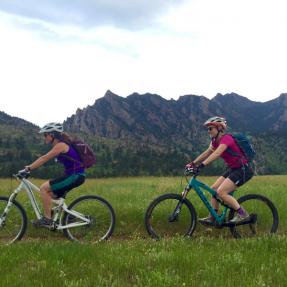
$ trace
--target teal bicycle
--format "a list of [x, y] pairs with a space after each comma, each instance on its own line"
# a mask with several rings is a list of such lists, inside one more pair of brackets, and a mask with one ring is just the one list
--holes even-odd
[[[197, 179], [198, 171], [191, 170], [185, 173], [187, 184], [181, 194], [164, 194], [153, 200], [146, 211], [145, 218], [145, 223], [146, 229], [150, 236], [155, 239], [165, 238], [163, 237], [182, 236], [191, 237], [196, 227], [197, 221], [197, 213], [192, 203], [187, 198], [189, 191], [194, 190], [201, 200], [209, 212], [215, 219], [215, 223], [208, 226], [219, 228], [229, 228], [232, 235], [236, 238], [260, 236], [276, 233], [278, 228], [279, 220], [278, 212], [271, 200], [264, 196], [259, 194], [250, 194], [242, 196], [238, 200], [239, 204], [245, 208], [249, 213], [249, 217], [237, 224], [229, 222], [235, 215], [235, 210], [226, 205], [217, 195], [216, 191]], [[222, 207], [219, 214], [214, 210], [204, 192], [204, 189], [219, 201]], [[187, 179], [187, 175], [191, 175], [191, 180]]]

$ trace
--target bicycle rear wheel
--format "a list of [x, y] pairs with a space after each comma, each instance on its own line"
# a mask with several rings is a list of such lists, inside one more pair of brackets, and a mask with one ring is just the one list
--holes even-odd
[[147, 209], [145, 216], [145, 223], [146, 229], [150, 236], [155, 239], [166, 238], [176, 236], [191, 236], [194, 231], [196, 226], [197, 218], [196, 212], [191, 202], [186, 199], [182, 200], [182, 196], [175, 194], [165, 194], [153, 200]]
[[11, 244], [17, 240], [21, 240], [26, 230], [27, 226], [27, 216], [25, 211], [21, 205], [16, 201], [12, 201], [12, 205], [6, 215], [4, 211], [7, 206], [9, 201], [9, 197], [0, 197], [0, 244]]
[[[72, 240], [83, 242], [95, 242], [107, 239], [112, 235], [115, 225], [115, 213], [112, 207], [109, 202], [102, 198], [98, 196], [89, 195], [87, 196], [83, 196], [78, 198], [69, 205], [68, 209], [75, 211], [91, 221], [89, 224], [81, 226], [71, 227], [63, 230], [66, 237]], [[65, 212], [63, 216], [62, 224], [67, 225], [73, 223], [83, 223], [83, 221], [75, 216]]]
[[[274, 233], [278, 230], [279, 218], [277, 210], [274, 204], [267, 197], [257, 194], [249, 194], [242, 197], [238, 199], [239, 204], [249, 213], [250, 219], [248, 224], [236, 225], [230, 228], [232, 235], [236, 238], [251, 237], [269, 235]], [[235, 213], [234, 209], [230, 211], [228, 218], [230, 220], [234, 217]]]

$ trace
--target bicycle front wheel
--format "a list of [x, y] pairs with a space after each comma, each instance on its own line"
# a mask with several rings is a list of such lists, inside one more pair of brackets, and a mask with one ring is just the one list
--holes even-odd
[[27, 226], [27, 216], [25, 211], [21, 205], [16, 201], [12, 201], [12, 204], [6, 214], [4, 210], [7, 206], [9, 201], [9, 197], [0, 197], [0, 244], [11, 244], [17, 240], [21, 240], [26, 230]]
[[155, 239], [166, 238], [176, 236], [191, 236], [194, 231], [196, 226], [197, 218], [196, 212], [191, 202], [186, 199], [182, 200], [182, 196], [175, 194], [166, 194], [159, 197], [152, 201], [147, 210], [145, 216], [145, 223], [146, 229], [150, 236]]
[[[249, 213], [250, 219], [247, 220], [251, 223], [247, 224], [237, 225], [230, 227], [231, 234], [236, 238], [251, 237], [269, 235], [274, 233], [278, 230], [279, 218], [278, 213], [276, 208], [272, 201], [266, 197], [258, 194], [249, 194], [242, 197], [238, 199], [238, 203]], [[234, 217], [235, 213], [234, 209], [230, 211], [228, 218], [230, 220]]]
[[88, 224], [80, 226], [76, 226], [78, 222], [81, 225], [84, 221], [74, 215], [70, 214], [66, 212], [63, 216], [62, 225], [68, 225], [74, 222], [74, 226], [63, 230], [66, 237], [72, 240], [83, 242], [95, 242], [107, 239], [112, 235], [115, 225], [115, 213], [112, 207], [109, 202], [102, 198], [98, 196], [89, 195], [87, 196], [83, 196], [78, 198], [69, 205], [68, 210], [74, 211], [89, 220]]

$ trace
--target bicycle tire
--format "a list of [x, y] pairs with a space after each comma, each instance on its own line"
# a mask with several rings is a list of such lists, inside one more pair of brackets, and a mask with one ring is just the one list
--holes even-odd
[[[27, 226], [27, 216], [25, 211], [21, 204], [14, 200], [13, 201], [8, 213], [6, 214], [6, 218], [4, 222], [0, 226], [0, 244], [11, 244], [17, 240], [21, 240], [26, 230]], [[4, 210], [7, 205], [9, 201], [9, 197], [4, 197], [0, 196], [0, 218], [1, 222], [4, 215]]]
[[[68, 207], [69, 210], [74, 210], [81, 213], [86, 217], [91, 219], [92, 224], [81, 226], [68, 228], [63, 230], [64, 235], [71, 240], [82, 242], [95, 242], [99, 241], [106, 240], [111, 236], [114, 230], [115, 226], [115, 214], [114, 210], [108, 201], [98, 196], [90, 195], [86, 195], [78, 198], [71, 203]], [[81, 220], [66, 212], [63, 215], [62, 224], [66, 225], [73, 222], [81, 222]]]
[[[266, 197], [262, 195], [256, 194], [249, 194], [243, 196], [238, 199], [238, 203], [249, 213], [249, 215], [255, 217], [254, 223], [247, 224], [241, 225], [237, 225], [230, 227], [230, 231], [235, 238], [262, 236], [273, 234], [277, 232], [279, 222], [279, 218], [277, 209], [271, 200]], [[229, 213], [228, 220], [230, 220], [235, 216], [235, 212], [232, 208]]]
[[[169, 237], [180, 236], [191, 237], [196, 227], [197, 220], [197, 216], [196, 211], [192, 204], [189, 200], [185, 199], [182, 201], [182, 196], [178, 194], [164, 194], [153, 200], [150, 204], [146, 211], [145, 216], [145, 226], [148, 233], [153, 239], [167, 238]], [[182, 202], [182, 205], [179, 215], [173, 222], [171, 218], [179, 202]]]

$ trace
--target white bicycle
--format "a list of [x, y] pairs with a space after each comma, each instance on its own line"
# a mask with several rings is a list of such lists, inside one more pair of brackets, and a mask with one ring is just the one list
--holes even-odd
[[[113, 233], [115, 225], [115, 213], [112, 207], [108, 201], [98, 196], [92, 195], [86, 195], [75, 199], [68, 207], [65, 203], [65, 198], [53, 199], [52, 217], [53, 223], [50, 228], [52, 230], [63, 230], [64, 235], [69, 239], [81, 242], [94, 242], [108, 239]], [[34, 192], [39, 192], [39, 188], [27, 179], [31, 173], [22, 171], [13, 176], [20, 181], [19, 186], [11, 193], [9, 197], [0, 196], [0, 243], [12, 243], [17, 240], [21, 240], [27, 228], [27, 215], [25, 210], [21, 204], [16, 201], [17, 194], [22, 190], [26, 191], [30, 200], [36, 216], [39, 220], [43, 216], [35, 197]]]

